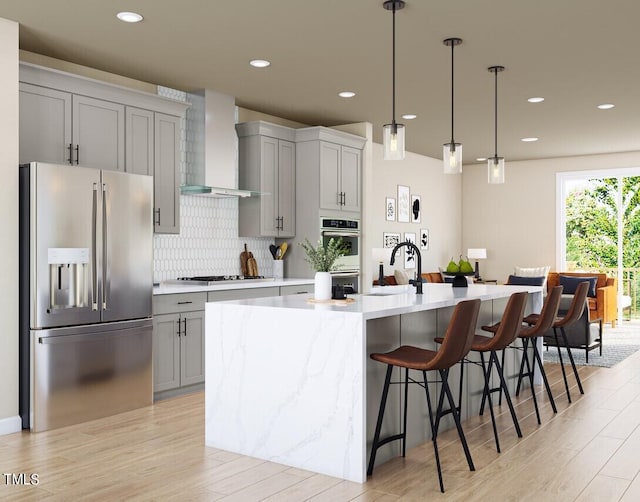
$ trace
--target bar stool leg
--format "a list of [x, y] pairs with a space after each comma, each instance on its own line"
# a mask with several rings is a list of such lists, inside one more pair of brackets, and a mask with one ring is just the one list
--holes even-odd
[[[527, 370], [526, 374], [529, 378], [531, 391], [538, 424], [541, 424], [541, 422], [537, 400], [535, 392], [533, 372], [531, 370], [531, 366], [529, 362], [527, 349], [528, 341], [526, 338], [522, 338], [523, 346], [523, 360], [521, 363], [521, 368], [524, 362]], [[519, 378], [518, 388], [515, 395], [519, 395], [519, 391], [520, 385], [521, 380]], [[521, 376], [525, 374], [521, 372]]]
[[564, 381], [565, 389], [567, 394], [568, 402], [570, 403], [572, 402], [569, 387], [563, 360], [561, 352], [561, 348], [558, 337], [557, 332], [557, 328], [554, 327], [553, 329], [555, 341], [557, 348], [559, 361]]
[[470, 471], [475, 471], [475, 469], [464, 433], [461, 426], [460, 416], [455, 406], [454, 400], [448, 383], [448, 377], [449, 369], [444, 370], [439, 370], [442, 381], [443, 391], [446, 395], [450, 406], [459, 437], [461, 441]]
[[[488, 397], [491, 392], [498, 389], [490, 389], [487, 384], [483, 389], [483, 394], [479, 414], [481, 417], [484, 413], [484, 408]], [[490, 375], [493, 367], [493, 361], [491, 357], [489, 360], [488, 369], [486, 369], [482, 351], [480, 352], [481, 362], [483, 369], [483, 377], [486, 373]]]
[[370, 459], [367, 471], [367, 475], [370, 476], [373, 470], [377, 450], [380, 445], [379, 442], [382, 422], [386, 404], [388, 393], [393, 367], [392, 365], [387, 365], [387, 370], [382, 394], [380, 407], [378, 415], [374, 437], [371, 449]]
[[402, 456], [405, 457], [406, 455], [406, 440], [407, 418], [408, 392], [409, 374], [409, 369], [405, 367], [405, 375], [404, 398], [404, 410], [403, 427], [403, 431], [402, 436], [403, 434], [402, 445]]
[[516, 391], [516, 396], [519, 396], [521, 388], [522, 381], [525, 375], [524, 368], [526, 361], [527, 365], [527, 371], [526, 375], [529, 376], [531, 375], [527, 374], [531, 371], [528, 364], [528, 356], [525, 360], [528, 348], [528, 338], [522, 338], [522, 342], [523, 346], [522, 348], [523, 352], [523, 357], [521, 360]]
[[437, 442], [437, 430], [435, 426], [432, 407], [431, 403], [426, 371], [423, 371], [423, 377], [429, 416], [429, 421], [432, 434], [432, 441], [437, 468], [438, 477], [440, 489], [441, 492], [444, 493], [444, 487], [442, 474]]
[[489, 381], [491, 376], [492, 362], [493, 358], [494, 357], [490, 356], [490, 361], [488, 369], [483, 352], [480, 352], [480, 356], [483, 370], [484, 384], [484, 394], [486, 395], [490, 412], [496, 447], [497, 452], [501, 453], [498, 434], [492, 402], [491, 395], [491, 391], [489, 387]]
[[584, 394], [584, 392], [578, 372], [577, 368], [574, 361], [569, 345], [568, 340], [563, 326], [560, 329], [562, 337], [563, 337], [563, 341], [567, 350], [568, 354], [578, 386], [581, 394]]
[[554, 413], [557, 413], [557, 409], [548, 381], [539, 352], [537, 348], [537, 344], [532, 340], [532, 344], [534, 351], [534, 367], [536, 361], [540, 369], [544, 385], [552, 407]]
[[[503, 370], [503, 366], [499, 365], [497, 354], [494, 352], [492, 352], [490, 357], [494, 358], [496, 367], [500, 381], [501, 385], [501, 397], [503, 391], [504, 393], [505, 399], [507, 402], [516, 431], [519, 438], [523, 437], [515, 411], [512, 402], [508, 388], [505, 380]], [[504, 350], [503, 353], [504, 356]]]

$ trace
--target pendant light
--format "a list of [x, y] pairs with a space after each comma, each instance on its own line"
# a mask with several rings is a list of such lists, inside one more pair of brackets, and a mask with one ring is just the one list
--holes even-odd
[[494, 156], [488, 159], [488, 184], [501, 184], [505, 182], [505, 172], [504, 157], [499, 157], [497, 153], [497, 79], [498, 73], [505, 70], [505, 66], [493, 66], [488, 68], [488, 71], [494, 73], [495, 79], [494, 101], [495, 105], [494, 110], [494, 136], [495, 140], [494, 147], [495, 145]]
[[443, 165], [445, 174], [460, 174], [462, 171], [462, 145], [454, 141], [454, 47], [462, 43], [462, 39], [458, 38], [448, 38], [443, 41], [445, 46], [451, 47], [451, 142], [443, 145]]
[[404, 125], [396, 123], [395, 118], [395, 17], [396, 11], [404, 8], [405, 4], [404, 0], [386, 0], [382, 6], [387, 10], [391, 10], [393, 15], [392, 50], [392, 122], [383, 126], [383, 156], [384, 160], [400, 160], [404, 159], [405, 153], [405, 132]]

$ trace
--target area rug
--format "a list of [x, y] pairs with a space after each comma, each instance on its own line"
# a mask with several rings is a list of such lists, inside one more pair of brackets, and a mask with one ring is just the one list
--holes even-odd
[[[603, 336], [604, 341], [602, 349], [602, 356], [599, 355], [599, 349], [596, 348], [589, 353], [589, 361], [587, 365], [584, 349], [572, 349], [572, 354], [577, 365], [582, 365], [606, 367], [612, 367], [640, 349], [640, 320], [618, 322], [616, 328], [611, 328], [610, 325], [605, 325]], [[555, 347], [550, 347], [543, 349], [543, 361], [559, 363], [557, 348]], [[569, 361], [566, 349], [562, 349], [562, 357], [565, 364], [569, 364]]]

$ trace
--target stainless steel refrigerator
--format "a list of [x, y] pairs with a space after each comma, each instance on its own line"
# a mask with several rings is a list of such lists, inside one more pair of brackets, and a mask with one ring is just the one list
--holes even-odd
[[152, 289], [153, 177], [74, 166], [32, 163], [20, 166], [20, 411], [23, 427], [38, 431], [77, 423], [144, 406], [152, 402]]

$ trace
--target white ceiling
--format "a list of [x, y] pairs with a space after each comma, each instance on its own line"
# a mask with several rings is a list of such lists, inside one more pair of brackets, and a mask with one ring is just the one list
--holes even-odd
[[[640, 150], [640, 2], [634, 0], [408, 0], [405, 8], [397, 13], [397, 121], [406, 123], [408, 150], [441, 159], [442, 144], [450, 140], [450, 51], [441, 41], [454, 35], [465, 40], [456, 49], [456, 141], [462, 142], [466, 164], [493, 154], [493, 75], [486, 70], [492, 64], [507, 67], [499, 76], [498, 155], [514, 160]], [[185, 90], [209, 88], [233, 95], [241, 106], [312, 125], [328, 125], [365, 121], [373, 122], [376, 141], [381, 142], [381, 125], [391, 121], [391, 13], [382, 7], [382, 0], [0, 0], [0, 16], [20, 22], [20, 48], [145, 81]], [[144, 15], [144, 21], [131, 26], [114, 18], [119, 10], [132, 10]], [[273, 65], [263, 71], [248, 66], [249, 59], [267, 58]], [[339, 90], [354, 90], [358, 96], [349, 100], [336, 97]], [[596, 105], [608, 102], [616, 104], [613, 110], [597, 110]], [[527, 97], [545, 96], [542, 104], [528, 104]], [[414, 121], [402, 121], [400, 114], [417, 113]], [[521, 137], [538, 136], [538, 143], [522, 143]]]

